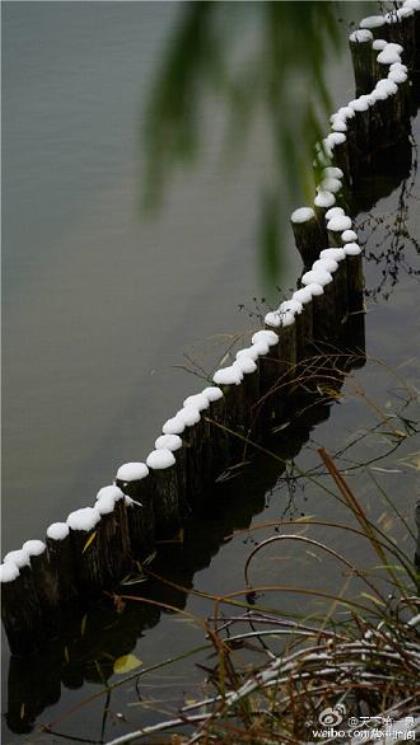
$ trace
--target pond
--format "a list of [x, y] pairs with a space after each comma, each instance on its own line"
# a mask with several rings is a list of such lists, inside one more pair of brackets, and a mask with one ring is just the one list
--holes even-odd
[[[139, 208], [145, 157], [139, 133], [145, 118], [150, 87], [180, 9], [176, 3], [93, 3], [6, 3], [3, 10], [4, 58], [3, 409], [3, 554], [29, 538], [42, 537], [48, 524], [89, 503], [102, 485], [110, 482], [121, 462], [144, 459], [165, 420], [201, 382], [185, 368], [210, 370], [237, 337], [257, 327], [263, 294], [256, 249], [260, 196], [273, 165], [265, 118], [257, 119], [234, 165], [227, 168], [219, 152], [223, 128], [223, 101], [209, 95], [198, 162], [175, 173], [158, 214], [146, 218]], [[411, 539], [399, 528], [366, 468], [411, 522], [418, 462], [411, 430], [394, 434], [419, 418], [411, 392], [418, 378], [418, 318], [416, 301], [418, 288], [419, 183], [415, 147], [408, 143], [390, 152], [373, 179], [366, 178], [352, 205], [367, 251], [366, 365], [346, 378], [338, 400], [318, 403], [275, 436], [269, 448], [287, 464], [263, 452], [249, 468], [215, 488], [210, 507], [187, 526], [183, 543], [163, 545], [153, 571], [182, 587], [223, 595], [244, 586], [243, 565], [253, 544], [271, 531], [247, 531], [258, 524], [307, 514], [339, 522], [343, 508], [327, 493], [316, 447], [323, 446], [335, 454], [373, 519], [381, 520], [412, 553]], [[74, 738], [97, 742], [162, 717], [195, 694], [206, 673], [195, 663], [209, 664], [205, 654], [147, 675], [137, 691], [129, 684], [114, 689], [109, 701], [102, 694], [81, 708], [78, 704], [122, 677], [114, 669], [115, 660], [131, 652], [146, 668], [201, 644], [204, 637], [191, 618], [132, 601], [119, 615], [104, 605], [69, 624], [68, 634], [39, 658], [9, 662], [4, 643], [3, 686], [6, 702], [4, 742], [17, 741], [37, 724], [52, 723], [58, 737], [33, 730], [29, 741]], [[343, 581], [332, 564], [290, 545], [262, 552], [252, 576], [255, 583], [285, 582], [314, 587], [333, 588]], [[130, 591], [204, 617], [212, 611], [207, 599], [155, 581]], [[351, 68], [347, 52], [327, 73], [335, 105], [354, 97]], [[292, 287], [301, 265], [287, 227], [281, 286]], [[302, 601], [288, 593], [281, 599], [289, 613], [298, 610]], [[389, 412], [401, 412], [390, 433], [384, 423]], [[283, 199], [287, 214], [297, 204], [286, 191]], [[420, 142], [420, 117], [413, 119], [413, 138]], [[298, 469], [315, 473], [315, 482], [298, 478]], [[347, 552], [364, 552], [348, 539]], [[355, 3], [351, 13], [358, 20], [363, 10]]]

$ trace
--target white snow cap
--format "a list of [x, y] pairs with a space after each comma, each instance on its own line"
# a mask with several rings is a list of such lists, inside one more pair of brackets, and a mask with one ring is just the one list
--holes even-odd
[[338, 269], [338, 262], [331, 258], [321, 258], [313, 263], [311, 270], [314, 271], [320, 270], [332, 273]]
[[289, 311], [283, 312], [281, 314], [281, 326], [283, 327], [287, 327], [292, 325], [295, 321], [295, 315], [292, 311], [288, 310]]
[[29, 556], [38, 556], [42, 554], [45, 550], [46, 546], [44, 542], [40, 540], [35, 539], [33, 540], [29, 540], [24, 543], [22, 547], [22, 550], [27, 552]]
[[179, 416], [185, 427], [190, 427], [196, 424], [200, 421], [201, 417], [200, 411], [196, 407], [189, 405], [182, 408], [177, 414], [176, 416]]
[[341, 239], [344, 243], [357, 241], [358, 235], [357, 237], [357, 233], [353, 230], [345, 230], [341, 235]]
[[295, 210], [291, 215], [291, 219], [292, 223], [303, 223], [308, 221], [312, 219], [315, 215], [314, 210], [309, 207], [302, 207]]
[[275, 332], [268, 330], [261, 330], [255, 333], [254, 333], [251, 340], [252, 344], [256, 344], [261, 341], [271, 346], [276, 345], [279, 341], [279, 337]]
[[314, 200], [315, 206], [322, 208], [328, 208], [335, 204], [335, 196], [331, 192], [324, 190], [319, 190]]
[[202, 394], [206, 396], [209, 402], [214, 402], [223, 398], [223, 391], [219, 388], [215, 386], [210, 386], [203, 389]]
[[171, 418], [167, 420], [164, 424], [161, 431], [165, 434], [178, 434], [178, 435], [183, 433], [185, 429], [185, 422], [179, 413]]
[[[326, 178], [330, 178], [341, 179], [344, 177], [344, 173], [341, 168], [334, 166], [329, 166], [324, 168], [322, 172], [324, 177]], [[344, 111], [344, 109], [340, 109], [340, 111]], [[352, 114], [353, 115], [354, 115], [353, 111]], [[350, 109], [348, 110], [351, 111]]]
[[345, 259], [345, 253], [343, 248], [339, 247], [330, 247], [332, 248], [325, 249], [320, 252], [320, 259], [332, 259], [337, 262], [339, 262]]
[[377, 89], [385, 91], [388, 95], [392, 95], [396, 94], [398, 90], [398, 86], [393, 81], [388, 78], [385, 78], [378, 82], [376, 87]]
[[377, 61], [379, 64], [388, 65], [401, 61], [400, 55], [397, 51], [393, 49], [389, 49], [390, 45], [388, 44], [385, 49], [381, 51], [377, 57]]
[[333, 149], [335, 145], [343, 144], [346, 140], [346, 136], [342, 133], [338, 132], [331, 132], [324, 141], [327, 145], [328, 147]]
[[370, 96], [366, 95], [362, 95], [350, 102], [351, 108], [356, 112], [360, 112], [367, 111], [370, 105]]
[[199, 412], [209, 407], [209, 401], [207, 397], [201, 393], [197, 393], [199, 394], [194, 394], [189, 396], [184, 400], [183, 405], [184, 408], [188, 408], [190, 406], [197, 409]]
[[69, 532], [69, 526], [64, 522], [55, 522], [49, 526], [46, 533], [48, 538], [58, 541], [63, 540], [68, 536]]
[[169, 449], [172, 453], [176, 451], [182, 447], [182, 439], [178, 435], [172, 434], [164, 434], [155, 439], [155, 449]]
[[415, 11], [419, 10], [419, 7], [406, 4], [405, 5], [397, 10], [396, 14], [398, 18], [399, 21], [400, 19], [405, 17], [409, 17], [413, 15]]
[[420, 11], [420, 0], [405, 0], [404, 7], [407, 8], [411, 8], [415, 11]]
[[76, 510], [68, 515], [67, 522], [70, 528], [71, 529], [77, 531], [83, 531], [87, 532], [93, 529], [100, 519], [100, 513], [96, 507], [87, 507]]
[[213, 381], [218, 385], [238, 385], [241, 383], [243, 376], [239, 370], [232, 365], [225, 368], [220, 369], [215, 373], [213, 377]]
[[255, 361], [249, 356], [243, 355], [233, 363], [233, 367], [237, 367], [240, 372], [244, 375], [254, 373], [257, 369], [257, 365]]
[[280, 315], [277, 311], [275, 311], [267, 313], [264, 319], [265, 324], [274, 328], [278, 328], [281, 324], [281, 320]]
[[398, 69], [390, 70], [388, 74], [388, 79], [398, 85], [403, 83], [407, 81], [408, 77], [407, 73], [403, 71]]
[[304, 287], [294, 292], [293, 297], [296, 301], [300, 302], [303, 306], [310, 302], [312, 298], [312, 295], [309, 287]]
[[348, 243], [343, 247], [346, 254], [346, 255], [351, 256], [359, 255], [362, 251], [361, 247], [356, 243]]
[[0, 565], [0, 583], [6, 583], [14, 581], [20, 575], [19, 569], [16, 564], [12, 561], [8, 561], [8, 562]]
[[[328, 191], [334, 194], [338, 193], [342, 188], [342, 184], [339, 179], [335, 178], [327, 177], [329, 178], [323, 178], [318, 187], [319, 191]], [[340, 134], [339, 132], [335, 134]]]
[[[391, 72], [392, 71], [397, 69], [403, 72], [408, 73], [408, 68], [406, 65], [399, 62], [395, 62], [397, 63], [393, 63], [390, 67]], [[420, 2], [420, 0], [419, 0], [419, 4]]]
[[97, 493], [96, 498], [97, 501], [101, 499], [106, 499], [113, 500], [115, 504], [115, 502], [120, 500], [124, 498], [124, 495], [121, 489], [114, 484], [112, 484], [101, 488]]
[[248, 356], [255, 361], [260, 357], [265, 356], [269, 351], [270, 345], [266, 341], [260, 340], [255, 343], [252, 343], [250, 347], [240, 350], [236, 354], [236, 359], [239, 359], [243, 356]]
[[330, 218], [327, 224], [327, 230], [334, 232], [343, 232], [343, 231], [351, 228], [352, 224], [351, 218], [345, 215], [337, 215], [331, 218]]
[[312, 271], [312, 270], [305, 273], [302, 277], [301, 281], [303, 285], [309, 285], [313, 283], [317, 284], [323, 287], [327, 284], [332, 281], [332, 276], [329, 272], [319, 269]]
[[344, 118], [338, 115], [337, 115], [332, 123], [331, 128], [334, 132], [347, 132], [348, 129], [347, 124]]
[[30, 559], [29, 555], [27, 551], [23, 549], [14, 550], [7, 553], [3, 560], [5, 564], [10, 562], [13, 564], [19, 569], [23, 568], [25, 566], [30, 565]]
[[352, 42], [361, 43], [365, 43], [370, 41], [374, 38], [372, 32], [367, 29], [369, 28], [363, 28], [356, 30], [350, 34], [349, 39]]
[[293, 313], [294, 315], [302, 313], [303, 309], [303, 304], [293, 297], [290, 299], [282, 302], [277, 310], [281, 314], [289, 311]]
[[172, 452], [168, 449], [163, 448], [161, 449], [153, 450], [148, 456], [146, 460], [147, 465], [154, 470], [162, 470], [173, 466], [176, 462], [175, 458]]
[[119, 467], [116, 476], [117, 480], [125, 482], [128, 482], [140, 480], [144, 478], [148, 475], [148, 468], [144, 462], [129, 462], [124, 464]]
[[376, 15], [363, 18], [359, 24], [361, 29], [366, 29], [377, 28], [385, 24], [385, 20], [384, 16], [380, 15]]
[[306, 289], [310, 292], [311, 296], [311, 298], [317, 296], [324, 294], [323, 286], [317, 282], [310, 282], [306, 287]]
[[344, 216], [344, 209], [341, 207], [333, 207], [327, 211], [325, 215], [325, 219], [328, 221], [333, 218], [337, 216]]
[[101, 488], [97, 494], [95, 507], [96, 507], [101, 515], [109, 514], [114, 511], [116, 502], [124, 498], [124, 494], [119, 488], [113, 485]]
[[386, 47], [388, 43], [386, 40], [382, 39], [375, 39], [372, 45], [373, 50], [377, 51], [381, 51]]

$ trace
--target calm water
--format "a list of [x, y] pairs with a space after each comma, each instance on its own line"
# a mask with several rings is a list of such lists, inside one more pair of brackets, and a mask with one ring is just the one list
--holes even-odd
[[[236, 167], [230, 170], [221, 163], [219, 143], [223, 127], [222, 103], [210, 99], [198, 165], [177, 175], [155, 220], [146, 220], [139, 210], [144, 157], [139, 137], [148, 93], [179, 9], [176, 3], [4, 3], [3, 8], [4, 225], [3, 230], [3, 553], [31, 537], [42, 537], [48, 524], [91, 502], [99, 487], [111, 480], [120, 462], [144, 459], [165, 420], [198, 382], [179, 367], [188, 364], [185, 354], [209, 368], [238, 331], [247, 331], [257, 323], [237, 306], [254, 307], [252, 297], [261, 295], [256, 248], [259, 195], [272, 164], [264, 121], [256, 122]], [[372, 358], [381, 358], [410, 385], [418, 379], [417, 277], [411, 272], [416, 256], [416, 245], [389, 234], [404, 199], [408, 207], [407, 230], [414, 238], [420, 230], [417, 206], [419, 180], [403, 192], [394, 172], [404, 163], [400, 152], [380, 183], [381, 194], [363, 231], [368, 250], [383, 257], [368, 263], [367, 286], [375, 290], [385, 276], [385, 287], [370, 300], [366, 321], [368, 364], [345, 383], [340, 403], [321, 407], [279, 435], [272, 448], [305, 469], [318, 464], [318, 443], [335, 452], [375, 423], [375, 409], [361, 401], [360, 391], [387, 412], [405, 395], [400, 381]], [[70, 660], [63, 664], [63, 647], [58, 645], [40, 661], [3, 664], [4, 690], [9, 692], [7, 742], [17, 738], [16, 730], [25, 730], [29, 709], [44, 723], [59, 720], [70, 708], [100, 689], [101, 680], [111, 676], [114, 659], [132, 650], [146, 666], [202, 642], [202, 633], [184, 619], [155, 610], [132, 604], [120, 618], [102, 609], [88, 617], [84, 639], [77, 640], [77, 624], [70, 630], [66, 645]], [[156, 570], [185, 586], [222, 594], [243, 587], [243, 562], [252, 544], [247, 534], [226, 542], [233, 529], [285, 515], [314, 514], [339, 520], [341, 508], [314, 484], [305, 488], [271, 458], [262, 456], [252, 471], [215, 491], [211, 512], [190, 527], [183, 547], [167, 546]], [[202, 680], [204, 673], [191, 662], [145, 678], [141, 702], [131, 686], [117, 688], [112, 695], [104, 736], [155, 721], [191, 693], [191, 685]], [[416, 487], [415, 443], [409, 438], [380, 462], [375, 475], [410, 516]], [[282, 581], [286, 556], [296, 584], [318, 585], [319, 563], [291, 546], [281, 552], [266, 552], [255, 570], [255, 581]], [[102, 697], [61, 722], [53, 729], [70, 736], [101, 740]], [[383, 434], [363, 439], [344, 455], [348, 467], [386, 454], [391, 444]], [[354, 469], [350, 482], [375, 517], [380, 518], [385, 509], [364, 470]], [[152, 586], [150, 595], [195, 613], [210, 613], [209, 605], [198, 598]], [[329, 73], [336, 102], [344, 102], [353, 96], [349, 62], [346, 58]], [[281, 285], [291, 287], [300, 266], [288, 234], [287, 269]], [[323, 587], [336, 587], [339, 580], [335, 568], [323, 563]], [[420, 141], [420, 118], [416, 118], [413, 134]], [[385, 222], [374, 232], [375, 219], [384, 217]], [[297, 600], [288, 597], [287, 608], [295, 608]], [[416, 417], [412, 403], [405, 415]]]

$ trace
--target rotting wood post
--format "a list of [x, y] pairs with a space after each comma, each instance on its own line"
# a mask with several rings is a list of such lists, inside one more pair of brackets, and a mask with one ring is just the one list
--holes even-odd
[[[322, 232], [322, 246], [328, 246], [328, 239], [325, 221], [325, 213], [336, 204], [336, 196], [331, 192], [326, 190], [318, 189], [314, 201], [314, 209], [318, 223]], [[314, 253], [314, 260], [317, 258], [315, 250]]]
[[373, 68], [372, 59], [372, 49], [373, 33], [368, 29], [358, 29], [350, 34], [349, 39], [349, 44], [352, 58], [356, 89], [356, 96], [369, 93], [374, 86]]
[[346, 256], [348, 288], [349, 313], [359, 312], [363, 309], [364, 283], [362, 252], [360, 246], [356, 243], [348, 243], [343, 246]]
[[70, 536], [70, 529], [66, 522], [57, 522], [50, 525], [47, 530], [46, 537], [46, 541], [51, 571], [57, 584], [60, 602], [59, 608], [59, 612], [64, 611], [69, 604], [78, 596], [77, 584], [73, 554]]
[[121, 489], [115, 485], [109, 485], [100, 489], [97, 495], [95, 506], [101, 516], [99, 537], [106, 587], [112, 587], [118, 585], [124, 575], [129, 570], [131, 555], [130, 537], [125, 496]]
[[210, 472], [210, 481], [212, 484], [223, 471], [228, 463], [229, 447], [229, 436], [224, 428], [226, 419], [226, 401], [222, 389], [217, 386], [207, 386], [202, 392], [209, 402], [209, 408], [203, 412], [203, 419], [206, 424], [206, 435], [211, 446], [208, 455], [208, 465]]
[[301, 355], [300, 360], [305, 359], [313, 339], [313, 318], [312, 295], [309, 287], [304, 287], [295, 291], [291, 299], [298, 301], [302, 306], [302, 312], [299, 319], [302, 327], [302, 331], [304, 347], [302, 357]]
[[44, 621], [46, 629], [49, 633], [57, 631], [57, 615], [60, 605], [61, 598], [56, 573], [52, 567], [46, 545], [43, 541], [37, 540], [28, 540], [22, 545], [22, 550], [26, 552], [29, 558], [35, 589], [39, 599], [44, 617]]
[[326, 147], [331, 156], [333, 164], [342, 170], [346, 181], [350, 187], [352, 183], [352, 173], [348, 139], [345, 133], [334, 131], [329, 134], [325, 140]]
[[166, 449], [171, 451], [174, 455], [176, 462], [176, 469], [178, 485], [178, 494], [179, 506], [181, 518], [185, 519], [190, 513], [190, 509], [187, 498], [187, 453], [181, 437], [176, 434], [161, 434], [155, 441], [155, 450]]
[[1, 600], [1, 616], [12, 654], [20, 656], [24, 656], [40, 646], [46, 639], [46, 628], [44, 622], [44, 616], [38, 595], [36, 591], [30, 566], [29, 557], [22, 551], [13, 551], [8, 554], [0, 568]]
[[163, 448], [158, 450], [154, 450], [147, 456], [146, 463], [149, 469], [152, 480], [154, 495], [154, 503], [156, 523], [156, 534], [158, 538], [164, 538], [174, 534], [181, 524], [180, 517], [178, 491], [178, 484], [175, 455], [169, 450]]
[[347, 317], [349, 308], [348, 291], [347, 265], [346, 260], [346, 255], [343, 247], [332, 247], [321, 252], [320, 257], [321, 260], [332, 260], [338, 262], [338, 268], [335, 272], [334, 276], [337, 316], [338, 324], [342, 325]]
[[127, 519], [130, 538], [130, 546], [133, 558], [143, 560], [147, 558], [153, 553], [155, 544], [155, 521], [154, 500], [152, 480], [149, 474], [149, 470], [144, 462], [130, 462], [119, 467], [115, 480], [116, 485], [126, 495]]
[[76, 510], [69, 514], [67, 521], [69, 527], [76, 571], [77, 582], [80, 589], [80, 594], [87, 597], [101, 592], [106, 587], [106, 572], [100, 537], [100, 529], [101, 515], [95, 507], [87, 507]]
[[174, 434], [179, 436], [182, 440], [186, 464], [186, 476], [185, 483], [187, 489], [185, 495], [179, 495], [180, 510], [185, 509], [189, 515], [194, 504], [198, 504], [203, 486], [203, 475], [200, 468], [202, 444], [201, 439], [205, 426], [201, 414], [202, 410], [209, 407], [209, 402], [204, 396], [198, 399], [199, 394], [195, 394], [195, 403], [187, 405], [185, 400], [183, 408], [178, 411], [175, 416], [166, 421], [162, 428], [163, 434]]
[[310, 207], [302, 207], [293, 212], [290, 219], [296, 246], [300, 254], [305, 267], [310, 266], [317, 256], [322, 245], [323, 235], [323, 231], [314, 210]]
[[318, 342], [327, 342], [331, 343], [337, 337], [337, 318], [335, 304], [335, 294], [333, 278], [331, 273], [321, 267], [310, 271], [306, 273], [302, 276], [301, 281], [304, 286], [311, 286], [313, 309], [313, 340], [315, 344]]

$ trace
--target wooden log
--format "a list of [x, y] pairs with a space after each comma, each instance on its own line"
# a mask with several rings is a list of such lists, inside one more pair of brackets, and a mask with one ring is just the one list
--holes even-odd
[[416, 39], [416, 13], [414, 8], [409, 5], [404, 6], [385, 15], [386, 20], [388, 24], [388, 39], [393, 42], [400, 44], [403, 49], [404, 60], [407, 64], [412, 65], [415, 57]]
[[63, 522], [57, 522], [50, 525], [47, 530], [46, 539], [50, 568], [57, 586], [59, 595], [59, 606], [58, 611], [60, 615], [66, 612], [68, 605], [72, 603], [78, 595], [77, 584], [70, 534], [70, 530], [68, 524]]
[[355, 134], [354, 139], [354, 146], [351, 155], [351, 162], [352, 172], [354, 176], [358, 175], [360, 167], [359, 159], [361, 154], [366, 155], [368, 163], [370, 162], [371, 152], [371, 107], [372, 101], [370, 95], [363, 95], [348, 104], [355, 112], [354, 129]]
[[335, 303], [335, 292], [334, 288], [333, 277], [331, 273], [321, 268], [317, 268], [306, 273], [302, 276], [301, 281], [304, 286], [311, 285], [311, 289], [313, 296], [313, 338], [315, 343], [320, 342], [325, 342], [332, 343], [336, 338], [338, 334], [338, 327]]
[[348, 300], [348, 285], [347, 270], [346, 255], [344, 249], [340, 247], [332, 247], [321, 252], [320, 257], [321, 260], [332, 260], [338, 263], [338, 267], [333, 276], [334, 281], [335, 299], [338, 319], [342, 325], [347, 318], [349, 309]]
[[410, 92], [410, 84], [406, 65], [395, 63], [390, 66], [390, 70], [387, 78], [398, 86], [398, 91], [395, 96], [394, 101], [395, 115], [395, 122], [403, 128], [402, 131], [407, 131], [409, 125], [410, 111], [411, 106], [410, 101], [411, 97]]
[[304, 346], [303, 354], [301, 359], [305, 359], [313, 339], [313, 319], [312, 296], [310, 289], [307, 287], [303, 287], [294, 292], [292, 298], [302, 304], [302, 308], [301, 321], [303, 329], [302, 330]]
[[206, 423], [208, 436], [211, 443], [211, 448], [209, 455], [210, 481], [214, 482], [217, 478], [221, 474], [228, 464], [229, 448], [229, 437], [224, 428], [226, 420], [226, 401], [222, 389], [217, 386], [208, 386], [202, 392], [207, 398], [209, 402], [209, 408], [203, 414], [203, 418]]
[[178, 485], [178, 496], [180, 513], [182, 518], [186, 518], [191, 512], [187, 497], [188, 490], [187, 479], [187, 453], [186, 448], [181, 437], [175, 434], [161, 434], [155, 441], [155, 449], [166, 449], [171, 451], [174, 455], [176, 463], [176, 469]]
[[128, 462], [119, 467], [116, 476], [115, 483], [126, 496], [127, 518], [130, 540], [131, 553], [134, 559], [145, 560], [153, 554], [155, 545], [155, 517], [153, 484], [149, 474], [149, 470], [144, 462]]
[[361, 28], [351, 33], [349, 37], [349, 44], [352, 58], [356, 89], [356, 95], [368, 94], [373, 89], [375, 82], [373, 75], [373, 58], [372, 49], [373, 33], [368, 29]]
[[[334, 165], [342, 170], [344, 174], [344, 178], [349, 186], [352, 182], [352, 174], [350, 162], [350, 157], [349, 144], [345, 133], [336, 131], [331, 133], [323, 140], [327, 154], [329, 154]], [[329, 185], [322, 187], [334, 192], [330, 184]]]
[[241, 420], [241, 415], [244, 411], [245, 400], [244, 399], [244, 391], [241, 385], [243, 378], [243, 374], [239, 367], [232, 364], [215, 372], [213, 376], [213, 383], [223, 391], [225, 402], [225, 424], [229, 432], [229, 462], [241, 450], [243, 430], [238, 424]]
[[131, 562], [131, 554], [130, 537], [125, 496], [122, 490], [114, 484], [101, 488], [97, 493], [95, 506], [101, 517], [100, 524], [100, 530], [98, 538], [101, 544], [101, 550], [106, 586], [111, 588], [119, 584], [124, 576], [129, 570]]
[[156, 533], [157, 537], [167, 537], [174, 534], [179, 528], [181, 523], [179, 505], [177, 472], [176, 469], [176, 461], [173, 453], [167, 449], [160, 449], [151, 451], [146, 459], [146, 463], [152, 479], [154, 495], [154, 503], [156, 523]]
[[309, 207], [303, 207], [294, 211], [291, 216], [291, 223], [296, 246], [301, 256], [304, 266], [310, 266], [313, 261], [319, 254], [319, 250], [324, 247], [323, 240], [324, 231], [318, 220], [314, 210]]
[[[325, 220], [325, 213], [336, 204], [336, 198], [334, 194], [326, 190], [323, 190], [318, 187], [317, 193], [314, 200], [314, 208], [316, 216], [322, 232], [322, 245], [325, 246], [328, 244], [328, 239]], [[315, 261], [317, 257], [313, 251], [314, 259]]]
[[44, 618], [44, 622], [48, 633], [54, 633], [57, 629], [57, 625], [61, 600], [56, 572], [51, 564], [46, 544], [42, 541], [38, 540], [28, 540], [22, 545], [22, 550], [26, 552], [29, 557], [33, 580], [36, 592], [39, 598]]
[[290, 312], [293, 316], [295, 324], [296, 342], [296, 364], [300, 363], [304, 358], [306, 345], [305, 328], [305, 321], [303, 313], [303, 305], [299, 300], [294, 297], [281, 303], [278, 310], [281, 317], [286, 317]]
[[362, 311], [364, 306], [363, 298], [364, 294], [364, 281], [362, 255], [362, 251], [360, 247], [357, 243], [348, 243], [343, 246], [346, 257], [348, 284], [349, 312], [354, 313]]
[[20, 656], [26, 655], [43, 644], [47, 636], [47, 631], [39, 598], [36, 592], [28, 555], [23, 551], [12, 551], [5, 557], [5, 561], [0, 567], [1, 601], [1, 614], [4, 627], [12, 654]]
[[[201, 470], [201, 455], [202, 445], [201, 440], [204, 430], [204, 418], [201, 417], [200, 406], [196, 405], [185, 406], [177, 412], [175, 416], [166, 421], [162, 428], [163, 434], [175, 434], [181, 437], [185, 451], [186, 469], [186, 488], [187, 486], [186, 497], [187, 508], [190, 513], [194, 506], [198, 504], [201, 499], [203, 488], [203, 476]], [[208, 400], [204, 400], [201, 404], [201, 408], [209, 406]], [[181, 495], [180, 508], [182, 510], [183, 498]]]
[[106, 572], [100, 537], [100, 528], [101, 516], [97, 509], [92, 507], [85, 507], [68, 514], [67, 523], [69, 527], [77, 580], [80, 594], [88, 598], [93, 595], [100, 593], [106, 585]]

